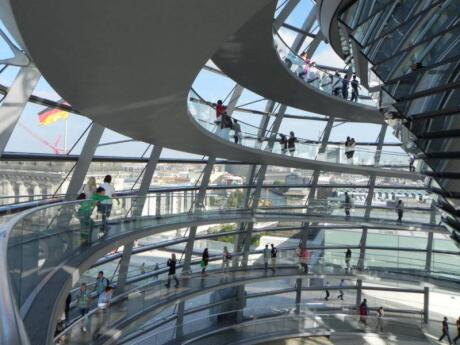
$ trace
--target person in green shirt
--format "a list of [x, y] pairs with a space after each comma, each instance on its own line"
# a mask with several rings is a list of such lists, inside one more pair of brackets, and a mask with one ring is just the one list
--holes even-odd
[[[81, 236], [82, 244], [89, 244], [92, 238], [92, 230], [94, 226], [94, 222], [91, 218], [92, 213], [95, 206], [99, 204], [103, 201], [109, 199], [105, 194], [105, 188], [99, 187], [93, 195], [88, 199], [82, 202], [77, 212], [77, 216], [80, 222], [81, 226]], [[84, 197], [81, 198], [84, 199]]]

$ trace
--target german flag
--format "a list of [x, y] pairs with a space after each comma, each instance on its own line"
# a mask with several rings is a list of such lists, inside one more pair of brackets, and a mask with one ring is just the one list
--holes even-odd
[[[69, 112], [61, 109], [53, 108], [47, 108], [38, 113], [39, 121], [40, 125], [49, 125], [59, 120], [64, 120], [68, 118]], [[66, 104], [68, 104], [63, 101], [59, 103]]]

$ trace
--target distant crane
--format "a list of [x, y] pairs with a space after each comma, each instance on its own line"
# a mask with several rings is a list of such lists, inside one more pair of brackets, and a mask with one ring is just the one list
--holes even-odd
[[34, 138], [41, 143], [51, 149], [54, 153], [55, 154], [61, 154], [66, 153], [64, 149], [58, 146], [61, 140], [61, 136], [59, 135], [54, 144], [50, 144], [48, 141], [41, 137], [36, 133], [22, 123], [18, 123], [19, 127], [26, 131], [28, 133]]

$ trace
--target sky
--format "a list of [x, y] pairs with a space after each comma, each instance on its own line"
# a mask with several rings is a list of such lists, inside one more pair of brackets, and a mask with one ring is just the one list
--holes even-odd
[[[19, 121], [20, 125], [16, 127], [6, 149], [8, 151], [42, 153], [53, 153], [53, 147], [64, 148], [64, 138], [67, 138], [67, 151], [73, 146], [72, 153], [78, 154], [82, 147], [86, 136], [82, 134], [91, 122], [88, 118], [71, 113], [67, 121], [59, 121], [47, 126], [39, 125], [37, 113], [46, 108], [32, 103], [28, 103]], [[235, 84], [231, 79], [203, 70], [198, 74], [193, 86], [205, 100], [214, 101], [228, 97]], [[358, 141], [375, 141], [381, 126], [368, 124], [347, 123], [334, 127], [330, 140], [341, 141], [348, 135], [355, 136]], [[288, 119], [284, 119], [280, 128], [280, 132], [288, 132], [295, 128], [297, 137], [316, 140], [320, 137], [326, 123], [325, 121], [311, 121]], [[96, 155], [142, 156], [149, 144], [138, 142], [127, 143], [99, 146]], [[333, 51], [328, 44], [322, 43], [311, 59], [321, 64], [337, 67], [343, 67], [344, 63]], [[301, 0], [287, 20], [289, 24], [300, 27], [308, 14], [312, 7], [312, 0]], [[47, 82], [42, 76], [33, 94], [58, 101], [60, 97]], [[0, 76], [0, 83], [7, 86], [11, 85], [20, 68], [10, 65]], [[100, 143], [107, 143], [131, 139], [106, 128]], [[245, 89], [237, 105], [242, 105], [263, 98]], [[261, 117], [242, 113], [235, 113], [234, 117], [254, 125], [258, 125]], [[164, 150], [163, 157], [190, 158], [198, 156], [171, 150]], [[282, 27], [278, 33], [288, 45], [294, 40], [295, 33]], [[0, 38], [0, 59], [11, 57], [11, 52], [6, 43]], [[286, 114], [305, 115], [317, 115], [289, 107]], [[253, 109], [263, 110], [267, 101], [260, 101], [247, 106]], [[388, 130], [386, 141], [393, 142], [397, 141]], [[0, 22], [0, 30], [7, 32], [4, 27]], [[280, 0], [279, 5], [285, 2]], [[80, 142], [76, 143], [81, 136]], [[304, 45], [308, 44], [308, 39]]]

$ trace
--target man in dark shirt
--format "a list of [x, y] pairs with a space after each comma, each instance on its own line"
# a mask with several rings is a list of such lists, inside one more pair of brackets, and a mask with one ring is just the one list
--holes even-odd
[[359, 90], [360, 86], [359, 87], [359, 82], [356, 77], [356, 75], [353, 75], [351, 83], [352, 90], [351, 101], [356, 102], [357, 102], [359, 94]]
[[276, 263], [277, 251], [278, 251], [274, 244], [271, 244], [271, 257], [272, 271], [275, 272], [276, 268]]
[[445, 316], [442, 322], [442, 334], [438, 341], [440, 341], [445, 337], [447, 337], [449, 344], [452, 344], [452, 341], [449, 334], [449, 329], [447, 316], [446, 318]]

